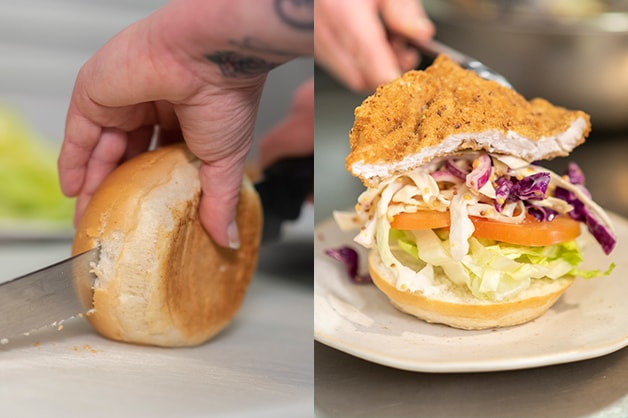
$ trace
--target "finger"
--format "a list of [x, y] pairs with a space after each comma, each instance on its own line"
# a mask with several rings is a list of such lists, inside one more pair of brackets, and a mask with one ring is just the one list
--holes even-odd
[[429, 39], [434, 35], [435, 29], [433, 24], [427, 16], [423, 8], [421, 1], [415, 0], [382, 0], [381, 9], [381, 14], [387, 28], [396, 34], [404, 36], [412, 40], [419, 41]]
[[[349, 45], [345, 45], [347, 42], [347, 36], [342, 36], [342, 31], [335, 28], [332, 17], [325, 17], [325, 21], [321, 18], [322, 23], [317, 25], [315, 32], [315, 57], [317, 64], [324, 68], [331, 75], [345, 86], [354, 91], [358, 91], [367, 90], [365, 82], [362, 75], [358, 70], [353, 57], [353, 54], [349, 53], [350, 49]], [[317, 0], [314, 7], [322, 7]], [[347, 33], [351, 32], [347, 28]]]
[[149, 126], [157, 122], [157, 116], [154, 108], [150, 103], [146, 103], [118, 108], [103, 106], [91, 99], [90, 95], [84, 87], [90, 79], [87, 71], [82, 70], [77, 78], [77, 83], [73, 92], [66, 120], [65, 133], [58, 160], [58, 169], [62, 191], [69, 196], [76, 196], [81, 190], [88, 170], [87, 166], [97, 145], [101, 138], [103, 127], [116, 127], [131, 132], [139, 130], [137, 137], [150, 136], [149, 129], [142, 126]]
[[379, 85], [390, 81], [399, 76], [401, 72], [397, 64], [392, 50], [388, 42], [386, 30], [380, 18], [377, 10], [370, 10], [366, 9], [359, 9], [360, 16], [355, 17], [367, 30], [358, 30], [359, 36], [358, 42], [353, 46], [356, 53], [355, 60], [365, 77], [369, 89], [373, 90]]
[[100, 139], [95, 147], [87, 164], [87, 168], [84, 182], [77, 197], [75, 213], [75, 224], [80, 219], [87, 204], [106, 176], [118, 165], [126, 151], [127, 143], [127, 137], [124, 132], [116, 129], [108, 128], [104, 128], [102, 132]]
[[370, 1], [348, 2], [315, 2], [316, 11], [317, 15], [325, 15], [315, 31], [315, 53], [317, 62], [329, 71], [332, 75], [354, 91], [371, 92], [380, 84], [387, 82], [399, 76], [401, 72], [396, 63], [396, 59], [387, 41], [385, 29], [379, 17], [379, 13], [374, 2]]
[[416, 49], [408, 45], [407, 39], [397, 35], [390, 35], [390, 44], [396, 57], [399, 66], [403, 72], [416, 68], [420, 61], [420, 55]]
[[177, 111], [182, 129], [182, 133], [189, 148], [201, 161], [199, 174], [202, 191], [200, 214], [201, 222], [216, 243], [224, 247], [235, 248], [239, 247], [239, 239], [235, 222], [236, 208], [244, 170], [244, 162], [252, 143], [254, 124], [263, 84], [254, 90], [247, 92], [240, 91], [232, 92], [225, 92], [223, 96], [210, 97], [207, 104], [194, 106], [178, 106]]
[[274, 162], [286, 156], [303, 156], [312, 154], [314, 149], [314, 84], [313, 79], [309, 79], [300, 86], [294, 94], [289, 114], [260, 139], [260, 163], [261, 167], [267, 167]]
[[57, 162], [61, 189], [68, 196], [76, 196], [82, 188], [85, 177], [88, 162], [101, 134], [101, 127], [82, 115], [75, 107], [73, 102], [71, 102], [66, 121], [65, 135]]
[[217, 244], [233, 249], [239, 248], [240, 240], [235, 217], [235, 212], [239, 197], [244, 169], [244, 158], [227, 161], [223, 160], [211, 163], [202, 162], [199, 173], [202, 191], [199, 216], [204, 227]]
[[348, 54], [337, 54], [320, 46], [321, 42], [316, 42], [317, 47], [316, 58], [317, 64], [324, 68], [332, 76], [350, 90], [358, 92], [363, 91], [368, 91], [367, 85], [362, 73], [358, 69], [352, 56]]
[[377, 14], [366, 10], [362, 10], [358, 13], [362, 16], [356, 16], [368, 30], [358, 30], [359, 38], [354, 46], [354, 58], [359, 70], [364, 76], [368, 90], [374, 90], [380, 85], [388, 82], [401, 75], [401, 70], [398, 65], [396, 58], [388, 42], [386, 30]]

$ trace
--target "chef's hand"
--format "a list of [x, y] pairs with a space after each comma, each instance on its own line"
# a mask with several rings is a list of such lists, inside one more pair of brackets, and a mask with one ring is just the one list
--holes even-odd
[[418, 52], [406, 46], [407, 40], [419, 41], [430, 39], [434, 33], [434, 26], [427, 17], [419, 0], [315, 0], [316, 23], [315, 40], [315, 55], [317, 62], [336, 78], [352, 90], [370, 92], [379, 85], [390, 81], [404, 72], [417, 66], [419, 58]]
[[66, 120], [65, 135], [58, 163], [61, 186], [65, 194], [77, 197], [75, 221], [80, 218], [88, 201], [105, 177], [124, 160], [147, 150], [156, 131], [159, 144], [184, 139], [193, 153], [201, 160], [200, 177], [202, 192], [200, 215], [203, 225], [218, 244], [234, 248], [239, 247], [239, 236], [234, 219], [246, 155], [250, 148], [258, 105], [267, 73], [271, 69], [296, 57], [313, 54], [313, 6], [311, 1], [233, 0], [173, 0], [154, 13], [126, 28], [104, 45], [78, 72]]
[[260, 164], [264, 169], [281, 158], [293, 156], [304, 156], [311, 155], [314, 151], [314, 79], [309, 79], [300, 85], [294, 92], [288, 115], [279, 123], [270, 129], [260, 140]]

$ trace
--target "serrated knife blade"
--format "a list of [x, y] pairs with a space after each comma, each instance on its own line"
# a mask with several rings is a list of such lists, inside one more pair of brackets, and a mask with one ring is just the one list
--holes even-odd
[[[84, 302], [75, 289], [75, 283], [83, 280], [84, 288], [91, 289], [93, 285], [94, 275], [90, 273], [91, 266], [97, 259], [99, 255], [99, 248], [95, 248], [38, 270], [0, 284], [0, 343], [6, 343], [9, 339], [57, 324], [64, 320], [87, 313], [92, 307], [89, 302]], [[92, 301], [89, 296], [84, 301]]]

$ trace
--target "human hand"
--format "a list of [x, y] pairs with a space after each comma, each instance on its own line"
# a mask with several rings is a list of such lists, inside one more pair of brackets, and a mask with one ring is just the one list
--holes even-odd
[[274, 162], [284, 157], [291, 156], [305, 156], [314, 153], [314, 79], [310, 78], [299, 86], [294, 92], [288, 115], [280, 122], [263, 135], [260, 141], [259, 150], [260, 166], [264, 168], [269, 166]]
[[154, 133], [158, 133], [158, 144], [184, 139], [193, 153], [201, 159], [200, 176], [202, 190], [200, 217], [205, 228], [218, 244], [236, 249], [240, 244], [234, 218], [243, 172], [244, 161], [251, 145], [253, 129], [259, 101], [267, 72], [272, 68], [297, 56], [312, 54], [311, 28], [296, 26], [277, 11], [277, 4], [270, 1], [251, 2], [232, 0], [207, 2], [203, 0], [174, 0], [153, 14], [128, 27], [104, 45], [81, 69], [77, 77], [66, 120], [66, 131], [58, 163], [62, 191], [68, 195], [77, 197], [75, 221], [79, 219], [87, 203], [104, 178], [122, 161], [148, 149]]
[[407, 40], [418, 42], [431, 38], [435, 30], [433, 25], [426, 15], [419, 0], [316, 0], [315, 5], [316, 22], [315, 41], [315, 56], [318, 63], [349, 88], [356, 91], [372, 91], [379, 85], [390, 81], [418, 64], [419, 56], [417, 51], [406, 47]]

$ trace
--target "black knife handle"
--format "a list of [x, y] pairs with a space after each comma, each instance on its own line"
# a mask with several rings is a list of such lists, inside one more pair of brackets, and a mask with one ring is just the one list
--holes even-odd
[[304, 201], [313, 191], [313, 183], [314, 159], [313, 155], [302, 157], [292, 157], [279, 160], [264, 170], [262, 180], [258, 187], [258, 191], [262, 199], [264, 210], [275, 214], [285, 220], [295, 220], [299, 217], [301, 208]]
[[299, 157], [290, 157], [279, 160], [264, 170], [262, 181], [255, 185], [260, 197], [264, 211], [264, 241], [273, 240], [279, 235], [280, 224], [284, 221], [292, 221], [299, 218], [302, 206], [307, 197], [313, 193], [314, 155]]

